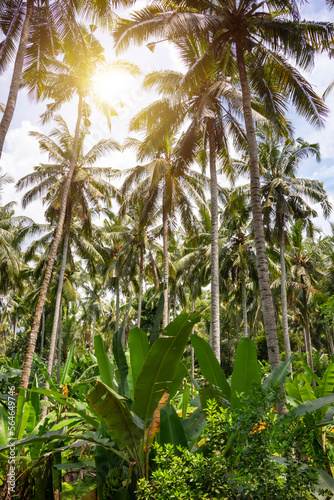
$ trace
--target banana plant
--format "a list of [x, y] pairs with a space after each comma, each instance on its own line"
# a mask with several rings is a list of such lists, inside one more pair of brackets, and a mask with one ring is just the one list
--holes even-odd
[[[118, 388], [115, 383], [115, 371], [106, 358], [102, 348], [102, 339], [97, 338], [97, 346], [96, 353], [99, 365], [103, 363], [104, 367], [101, 372], [101, 380], [97, 379], [95, 385], [87, 394], [87, 399], [98, 418], [101, 424], [100, 430], [112, 438], [122, 453], [128, 457], [128, 480], [127, 485], [120, 488], [119, 495], [124, 494], [125, 499], [131, 478], [147, 477], [149, 465], [149, 451], [152, 434], [151, 429], [156, 427], [155, 413], [162, 399], [167, 394], [170, 400], [177, 391], [187, 371], [180, 362], [193, 326], [201, 319], [198, 313], [182, 313], [163, 330], [161, 335], [150, 345], [149, 340], [146, 333], [138, 328], [131, 329], [129, 334], [130, 368], [126, 363], [126, 358], [120, 351], [118, 339], [114, 341], [114, 354], [118, 371]], [[126, 384], [128, 376], [132, 384]], [[118, 393], [120, 389], [124, 394]]]

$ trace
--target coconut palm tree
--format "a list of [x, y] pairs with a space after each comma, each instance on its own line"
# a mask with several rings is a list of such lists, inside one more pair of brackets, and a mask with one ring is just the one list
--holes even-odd
[[272, 231], [277, 235], [280, 251], [281, 277], [282, 325], [286, 359], [291, 358], [291, 351], [288, 327], [286, 284], [285, 245], [290, 218], [307, 220], [317, 215], [307, 201], [320, 204], [326, 218], [330, 214], [331, 206], [322, 183], [316, 180], [306, 179], [296, 177], [298, 168], [303, 160], [313, 156], [320, 162], [319, 144], [308, 144], [300, 138], [295, 141], [289, 138], [280, 138], [275, 131], [266, 129], [258, 129], [258, 142], [262, 192], [264, 199], [264, 221], [268, 236], [272, 237]]
[[180, 40], [189, 34], [205, 41], [209, 40], [209, 46], [203, 55], [193, 66], [192, 71], [188, 71], [188, 79], [195, 78], [216, 60], [216, 67], [227, 75], [231, 67], [237, 67], [242, 95], [242, 104], [250, 161], [251, 200], [259, 282], [270, 364], [272, 369], [280, 362], [274, 307], [271, 293], [262, 215], [259, 166], [253, 111], [251, 105], [252, 87], [268, 108], [268, 113], [276, 124], [281, 123], [288, 102], [291, 101], [299, 112], [315, 125], [322, 125], [326, 110], [325, 106], [307, 82], [289, 61], [294, 60], [302, 69], [312, 64], [315, 49], [308, 40], [314, 40], [320, 46], [330, 46], [332, 25], [321, 23], [299, 22], [296, 3], [288, 0], [267, 2], [253, 0], [222, 2], [191, 0], [179, 4], [166, 0], [154, 4], [136, 13], [132, 20], [125, 20], [121, 22], [115, 33], [119, 49], [125, 49], [131, 41], [143, 42], [148, 40], [152, 35], [171, 40]]
[[[67, 201], [78, 156], [81, 123], [83, 119], [88, 120], [90, 110], [88, 100], [92, 90], [92, 79], [99, 65], [103, 59], [102, 47], [92, 34], [83, 29], [83, 38], [85, 42], [85, 49], [79, 58], [77, 45], [73, 46], [73, 40], [69, 39], [64, 41], [63, 51], [64, 55], [61, 62], [56, 60], [53, 62], [56, 72], [50, 72], [43, 92], [44, 96], [50, 98], [51, 102], [48, 107], [43, 119], [48, 118], [59, 109], [63, 102], [68, 100], [78, 95], [78, 110], [69, 168], [61, 193], [59, 216], [54, 238], [49, 255], [48, 263], [35, 315], [28, 347], [25, 365], [23, 371], [21, 383], [21, 387], [27, 387], [29, 379], [34, 351], [42, 312], [52, 271], [58, 248], [62, 236], [67, 207]], [[110, 105], [106, 105], [103, 109], [109, 119], [113, 109]]]
[[[148, 140], [141, 141], [133, 139], [129, 139], [126, 146], [136, 148], [138, 161], [149, 160], [149, 163], [125, 170], [122, 174], [126, 175], [122, 189], [124, 200], [120, 208], [120, 215], [124, 214], [137, 200], [142, 200], [141, 217], [143, 225], [159, 212], [162, 217], [162, 230], [164, 265], [164, 300], [163, 327], [166, 327], [169, 321], [169, 292], [168, 288], [169, 274], [168, 234], [172, 229], [178, 214], [184, 227], [189, 229], [197, 227], [191, 200], [195, 200], [199, 206], [206, 206], [204, 192], [204, 188], [208, 186], [208, 179], [194, 171], [180, 171], [177, 167], [177, 158], [175, 154], [176, 142], [174, 137], [166, 135], [158, 148]], [[138, 186], [133, 189], [134, 184]]]
[[[94, 164], [105, 155], [120, 148], [113, 140], [101, 140], [86, 153], [84, 149], [84, 142], [89, 132], [86, 127], [81, 127], [78, 142], [77, 159], [67, 200], [66, 215], [66, 223], [64, 232], [61, 265], [59, 276], [49, 354], [48, 365], [48, 371], [51, 376], [52, 373], [61, 305], [62, 292], [69, 244], [71, 233], [72, 220], [76, 219], [81, 221], [81, 232], [88, 237], [92, 234], [91, 207], [96, 211], [101, 210], [101, 201], [108, 204], [111, 197], [117, 196], [117, 190], [105, 179], [111, 177], [112, 167], [96, 167]], [[46, 152], [52, 163], [48, 164], [43, 164], [35, 168], [33, 173], [27, 175], [18, 181], [17, 188], [21, 190], [32, 184], [37, 184], [24, 195], [22, 202], [24, 207], [38, 197], [44, 195], [43, 203], [48, 205], [46, 212], [46, 216], [53, 224], [58, 218], [63, 189], [66, 183], [69, 170], [74, 141], [64, 120], [59, 116], [55, 118], [58, 127], [48, 136], [35, 132], [30, 133], [38, 139], [41, 151]]]

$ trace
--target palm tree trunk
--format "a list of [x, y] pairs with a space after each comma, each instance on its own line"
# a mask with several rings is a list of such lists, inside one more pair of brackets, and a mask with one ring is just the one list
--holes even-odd
[[42, 315], [41, 320], [41, 339], [40, 354], [42, 354], [44, 347], [45, 328], [45, 308], [43, 307]]
[[[305, 334], [306, 346], [305, 346], [308, 353], [308, 359], [310, 368], [314, 371], [313, 359], [312, 352], [312, 343], [310, 331], [309, 317], [308, 312], [307, 297], [307, 293], [305, 287], [303, 290], [303, 303], [304, 307], [305, 327]], [[302, 282], [303, 284], [303, 280], [302, 278]]]
[[246, 293], [245, 278], [244, 273], [242, 270], [241, 277], [242, 297], [242, 303], [243, 319], [243, 323], [244, 337], [248, 338], [249, 336], [248, 328], [247, 315], [247, 297]]
[[140, 328], [141, 319], [142, 307], [142, 296], [143, 290], [144, 270], [144, 250], [142, 242], [140, 245], [140, 267], [139, 284], [138, 305], [138, 310], [137, 327]]
[[[49, 375], [52, 376], [53, 364], [55, 354], [56, 344], [60, 314], [61, 306], [62, 294], [65, 270], [67, 259], [68, 248], [70, 232], [71, 222], [71, 214], [69, 213], [65, 231], [63, 247], [62, 262], [59, 277], [56, 299], [54, 314], [52, 331], [49, 352], [48, 363], [48, 367], [47, 367]], [[46, 388], [49, 388], [49, 385], [46, 381]]]
[[[282, 327], [284, 343], [286, 360], [291, 357], [291, 349], [289, 333], [288, 328], [288, 317], [287, 304], [286, 281], [286, 266], [285, 262], [284, 239], [284, 230], [283, 225], [282, 214], [280, 214], [279, 219], [280, 252], [281, 276], [281, 289], [282, 311]], [[292, 375], [292, 364], [288, 368]]]
[[60, 303], [60, 308], [58, 326], [58, 350], [57, 369], [57, 384], [61, 383], [60, 382], [60, 371], [61, 363], [62, 343], [62, 308]]
[[163, 244], [164, 266], [164, 299], [163, 322], [163, 329], [167, 326], [169, 322], [169, 299], [168, 301], [169, 293], [168, 287], [169, 277], [169, 267], [168, 244], [168, 229], [167, 212], [165, 206], [165, 198], [163, 204]]
[[121, 340], [122, 347], [124, 348], [126, 344], [126, 329], [128, 321], [131, 308], [132, 304], [133, 294], [132, 290], [130, 293], [129, 304], [125, 317], [123, 321], [123, 326]]
[[220, 353], [220, 319], [219, 286], [219, 260], [218, 237], [218, 190], [216, 164], [216, 143], [214, 125], [214, 118], [209, 118], [207, 123], [209, 142], [210, 170], [211, 210], [211, 346], [216, 357], [219, 363], [221, 358]]
[[242, 92], [243, 104], [243, 110], [250, 160], [250, 173], [251, 203], [253, 218], [253, 223], [259, 284], [268, 352], [269, 361], [272, 371], [280, 362], [280, 357], [276, 326], [275, 312], [273, 300], [271, 292], [263, 224], [260, 187], [260, 179], [258, 154], [254, 123], [251, 106], [251, 96], [244, 58], [242, 44], [237, 39], [236, 44], [237, 61]]
[[6, 106], [0, 125], [0, 156], [1, 158], [5, 139], [7, 133], [13, 116], [16, 104], [19, 87], [21, 81], [21, 77], [26, 49], [29, 36], [30, 28], [32, 21], [34, 9], [34, 0], [27, 0], [27, 8], [25, 18], [22, 29], [18, 48], [15, 60], [12, 78]]
[[73, 152], [70, 167], [65, 184], [61, 200], [61, 205], [59, 218], [53, 242], [51, 248], [46, 271], [40, 293], [36, 309], [31, 332], [23, 370], [21, 382], [20, 386], [26, 388], [28, 387], [29, 380], [32, 364], [42, 312], [45, 302], [49, 283], [51, 278], [52, 270], [62, 236], [67, 204], [67, 200], [76, 163], [78, 146], [79, 134], [82, 114], [83, 100], [81, 95], [79, 95], [78, 113], [76, 126], [73, 145]]
[[[72, 215], [68, 214], [68, 219], [65, 232], [63, 246], [62, 260], [58, 284], [52, 329], [48, 360], [48, 364], [47, 368], [48, 374], [52, 377], [53, 370], [55, 359], [56, 345], [57, 337], [60, 336], [60, 328], [61, 306], [63, 285], [67, 256], [71, 222], [71, 216]], [[43, 406], [41, 413], [41, 418], [45, 418], [47, 411], [47, 407]], [[45, 388], [49, 390], [49, 383], [47, 380], [45, 383]], [[44, 396], [44, 401], [48, 400], [47, 396]], [[61, 339], [60, 342], [61, 345]]]

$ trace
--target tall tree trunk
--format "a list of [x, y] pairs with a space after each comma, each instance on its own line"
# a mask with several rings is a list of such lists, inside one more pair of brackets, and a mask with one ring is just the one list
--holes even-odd
[[211, 346], [216, 357], [219, 363], [221, 358], [220, 351], [220, 318], [219, 285], [219, 259], [218, 236], [218, 189], [216, 165], [216, 144], [214, 124], [214, 119], [209, 117], [207, 126], [208, 130], [209, 144], [210, 170], [211, 210]]
[[40, 354], [42, 354], [44, 347], [45, 328], [45, 308], [43, 307], [42, 315], [41, 320], [41, 339]]
[[246, 293], [245, 278], [243, 270], [241, 273], [241, 277], [242, 297], [242, 301], [243, 321], [243, 325], [244, 337], [248, 338], [249, 336], [248, 328], [247, 315], [247, 297]]
[[61, 383], [60, 382], [60, 370], [61, 364], [62, 344], [62, 304], [60, 304], [60, 308], [58, 326], [58, 350], [57, 369], [57, 384]]
[[[66, 265], [70, 232], [71, 222], [71, 210], [69, 210], [67, 223], [66, 226], [64, 238], [63, 245], [62, 259], [57, 291], [54, 313], [53, 322], [50, 345], [49, 350], [47, 371], [51, 378], [55, 361], [56, 345], [57, 337], [60, 337], [60, 322], [62, 303], [62, 294], [64, 277]], [[41, 418], [45, 418], [47, 411], [47, 407], [43, 406], [41, 414]], [[45, 388], [49, 390], [49, 383], [47, 380], [45, 383]], [[44, 401], [49, 400], [45, 394]]]
[[142, 296], [143, 290], [144, 270], [144, 252], [143, 243], [141, 243], [140, 246], [140, 265], [139, 284], [138, 305], [137, 327], [140, 328], [141, 319], [142, 307]]
[[236, 45], [237, 61], [242, 92], [243, 104], [243, 110], [250, 160], [250, 172], [251, 202], [256, 253], [256, 257], [260, 292], [267, 344], [269, 361], [272, 371], [280, 362], [280, 357], [276, 325], [274, 305], [271, 291], [264, 233], [261, 200], [260, 185], [259, 162], [255, 129], [251, 106], [251, 96], [244, 58], [243, 50], [241, 41], [236, 40]]
[[124, 348], [126, 344], [126, 329], [128, 321], [131, 308], [132, 305], [133, 293], [131, 290], [129, 301], [129, 304], [125, 317], [123, 321], [123, 326], [121, 340], [122, 347]]
[[32, 364], [42, 312], [45, 302], [49, 283], [51, 278], [52, 270], [62, 236], [64, 223], [66, 212], [67, 200], [70, 189], [72, 179], [76, 164], [80, 126], [81, 122], [83, 102], [81, 95], [79, 95], [78, 114], [73, 145], [73, 150], [70, 167], [65, 184], [61, 200], [61, 205], [59, 218], [53, 242], [52, 243], [46, 271], [40, 293], [35, 313], [27, 351], [20, 386], [26, 388], [28, 387], [29, 380]]
[[116, 277], [116, 308], [115, 327], [115, 332], [118, 332], [119, 326], [120, 307], [120, 296], [119, 283], [119, 279], [120, 278]]
[[[283, 217], [280, 213], [279, 220], [279, 226], [280, 248], [280, 253], [281, 275], [281, 289], [282, 311], [282, 327], [286, 359], [289, 359], [291, 356], [291, 347], [288, 326], [287, 296], [286, 289], [286, 268], [285, 257], [284, 240], [284, 236]], [[292, 375], [292, 364], [288, 368]]]
[[164, 266], [164, 298], [163, 321], [163, 329], [167, 326], [169, 322], [169, 291], [168, 287], [169, 279], [169, 267], [168, 244], [168, 229], [167, 212], [165, 206], [165, 197], [164, 195], [163, 206], [163, 244]]
[[[313, 372], [314, 370], [312, 351], [312, 344], [310, 330], [309, 317], [308, 313], [307, 294], [305, 287], [303, 289], [303, 301], [304, 309], [305, 327], [305, 331], [306, 349], [309, 354], [309, 365]], [[301, 279], [301, 280], [304, 285], [303, 279]]]
[[[64, 237], [63, 246], [62, 260], [58, 284], [54, 314], [52, 331], [49, 352], [48, 363], [48, 367], [47, 367], [49, 375], [52, 376], [53, 362], [55, 354], [59, 320], [60, 316], [62, 296], [63, 285], [66, 265], [70, 232], [71, 222], [71, 210], [69, 210]], [[49, 385], [46, 381], [46, 387], [49, 388]]]
[[[194, 374], [195, 360], [194, 349], [192, 345], [191, 346], [191, 376], [193, 380], [194, 378]], [[193, 283], [192, 292], [192, 312], [196, 311], [195, 310], [195, 302], [194, 289], [194, 285]], [[192, 380], [191, 381], [191, 394], [193, 394], [194, 388], [194, 386]], [[192, 328], [192, 334], [194, 334], [194, 328]]]
[[27, 0], [27, 8], [25, 18], [22, 29], [18, 48], [15, 60], [12, 78], [5, 110], [0, 123], [0, 159], [2, 154], [5, 138], [12, 120], [16, 104], [19, 87], [21, 82], [21, 78], [25, 54], [34, 11], [34, 0]]

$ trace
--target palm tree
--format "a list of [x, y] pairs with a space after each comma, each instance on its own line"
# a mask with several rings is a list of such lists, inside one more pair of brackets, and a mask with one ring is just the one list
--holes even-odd
[[290, 339], [288, 329], [287, 297], [286, 292], [286, 276], [285, 253], [284, 249], [287, 236], [286, 230], [292, 217], [296, 220], [309, 218], [316, 215], [314, 211], [307, 203], [307, 199], [314, 203], [320, 203], [326, 217], [330, 214], [331, 208], [328, 198], [321, 182], [314, 180], [299, 178], [295, 176], [302, 160], [313, 156], [320, 162], [319, 144], [308, 144], [300, 138], [295, 141], [289, 138], [280, 138], [273, 130], [263, 129], [258, 131], [258, 140], [261, 180], [262, 186], [261, 190], [264, 198], [264, 223], [269, 235], [272, 228], [276, 234], [279, 241], [281, 272], [282, 325], [286, 359], [291, 357]]
[[126, 48], [130, 41], [144, 42], [152, 35], [171, 40], [180, 40], [189, 34], [210, 43], [204, 54], [193, 66], [192, 71], [188, 71], [188, 79], [193, 77], [215, 61], [218, 70], [226, 72], [232, 67], [237, 67], [242, 95], [242, 104], [250, 161], [251, 201], [259, 282], [270, 364], [272, 369], [280, 362], [274, 307], [271, 292], [262, 215], [259, 166], [256, 136], [251, 101], [251, 87], [255, 89], [257, 94], [268, 108], [268, 113], [275, 123], [281, 123], [287, 103], [290, 99], [298, 111], [316, 125], [322, 125], [326, 109], [322, 102], [299, 72], [288, 62], [287, 58], [295, 60], [298, 65], [304, 68], [312, 64], [315, 49], [310, 45], [309, 40], [315, 40], [319, 46], [330, 45], [332, 28], [331, 24], [299, 22], [295, 1], [266, 2], [250, 0], [223, 2], [188, 0], [179, 5], [167, 0], [159, 2], [136, 13], [133, 20], [124, 20], [115, 31], [119, 49]]
[[[203, 188], [208, 186], [208, 179], [194, 171], [180, 172], [177, 166], [177, 158], [174, 153], [175, 149], [175, 138], [166, 135], [158, 148], [149, 140], [140, 141], [132, 139], [128, 141], [127, 145], [133, 147], [137, 150], [138, 161], [149, 160], [148, 164], [134, 167], [123, 172], [126, 176], [122, 189], [125, 198], [120, 208], [120, 215], [124, 214], [137, 200], [142, 200], [141, 217], [143, 225], [159, 212], [162, 216], [162, 229], [164, 264], [164, 299], [163, 328], [167, 326], [169, 319], [169, 292], [168, 288], [169, 274], [168, 233], [172, 229], [177, 213], [180, 217], [182, 225], [188, 229], [196, 227], [196, 222], [191, 202], [193, 198], [199, 205], [206, 206]], [[133, 184], [137, 184], [136, 188], [132, 189]]]
[[304, 233], [306, 225], [304, 220], [297, 220], [291, 227], [289, 238], [291, 242], [288, 248], [288, 253], [290, 264], [290, 282], [293, 289], [297, 291], [296, 295], [300, 297], [304, 330], [306, 352], [308, 353], [308, 363], [313, 371], [312, 341], [311, 336], [309, 308], [308, 305], [310, 296], [315, 293], [319, 292], [319, 286], [323, 280], [325, 273], [325, 267], [321, 247], [318, 242], [315, 242], [310, 239], [305, 238]]
[[[86, 153], [84, 151], [84, 142], [89, 132], [86, 127], [81, 127], [78, 143], [77, 159], [67, 201], [66, 214], [66, 225], [64, 233], [61, 266], [59, 276], [49, 354], [48, 367], [49, 375], [52, 375], [54, 357], [61, 305], [62, 292], [69, 244], [71, 233], [72, 219], [81, 220], [81, 231], [87, 237], [91, 236], [92, 226], [90, 206], [94, 206], [95, 211], [101, 210], [100, 202], [109, 203], [109, 198], [117, 196], [117, 190], [102, 177], [109, 178], [113, 169], [109, 167], [95, 167], [94, 164], [106, 154], [120, 147], [112, 140], [101, 140]], [[31, 135], [35, 136], [39, 141], [41, 151], [48, 153], [51, 164], [44, 164], [34, 168], [34, 172], [18, 181], [17, 188], [22, 189], [37, 182], [37, 185], [25, 194], [22, 201], [24, 207], [38, 196], [44, 196], [43, 202], [48, 205], [46, 216], [53, 223], [58, 217], [62, 194], [69, 170], [74, 141], [64, 120], [59, 116], [55, 118], [58, 127], [48, 136], [33, 131]]]
[[[35, 314], [20, 386], [27, 388], [28, 384], [37, 337], [39, 329], [40, 321], [54, 262], [56, 257], [59, 244], [61, 240], [66, 213], [68, 197], [73, 175], [77, 161], [79, 144], [81, 123], [83, 118], [88, 119], [89, 111], [87, 100], [92, 90], [91, 81], [100, 62], [103, 61], [102, 48], [93, 35], [83, 29], [83, 35], [85, 42], [85, 50], [82, 46], [82, 54], [78, 56], [78, 46], [73, 47], [73, 40], [66, 40], [63, 49], [64, 56], [62, 62], [54, 61], [53, 63], [58, 72], [49, 73], [46, 85], [43, 92], [44, 96], [52, 99], [45, 114], [44, 119], [50, 117], [61, 105], [65, 101], [77, 95], [78, 99], [78, 110], [71, 155], [68, 172], [61, 191], [59, 216], [54, 238], [51, 249], [38, 303]], [[113, 108], [107, 105], [102, 110], [109, 116]]]

